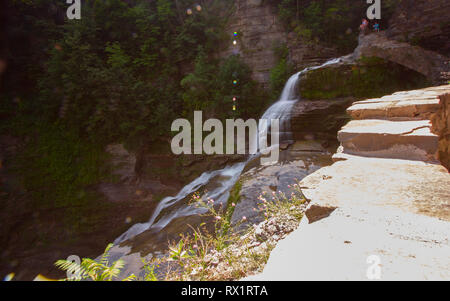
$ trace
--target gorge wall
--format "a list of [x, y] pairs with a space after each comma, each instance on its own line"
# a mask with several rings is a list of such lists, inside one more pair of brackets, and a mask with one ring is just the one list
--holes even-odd
[[450, 52], [450, 22], [448, 16], [448, 12], [450, 9], [450, 2], [446, 0], [401, 0], [396, 10], [389, 23], [388, 36], [393, 39], [407, 42], [418, 45], [426, 49], [436, 51], [444, 55], [449, 56]]
[[[268, 1], [258, 0], [237, 0], [235, 4], [235, 9], [229, 20], [227, 31], [231, 36], [234, 31], [238, 32], [237, 45], [233, 45], [219, 55], [224, 57], [233, 54], [239, 54], [250, 67], [253, 72], [253, 78], [264, 86], [268, 87], [271, 69], [279, 62], [274, 49], [278, 47], [286, 46], [288, 50], [288, 61], [295, 70], [301, 70], [306, 67], [317, 65], [333, 57], [339, 56], [337, 48], [326, 47], [320, 43], [302, 40], [297, 34], [286, 29], [278, 16], [277, 7]], [[450, 55], [450, 24], [446, 13], [450, 8], [450, 3], [445, 0], [435, 0], [431, 1], [421, 0], [416, 1], [408, 0], [399, 0], [394, 13], [387, 23], [389, 24], [384, 33], [389, 40], [404, 42], [411, 46], [415, 46], [441, 54], [444, 58]], [[377, 41], [373, 41], [372, 45], [376, 45]], [[449, 60], [444, 60], [447, 66]], [[408, 56], [404, 55], [403, 60]]]
[[319, 64], [324, 62], [328, 59], [336, 56], [336, 50], [331, 48], [303, 43], [295, 38], [295, 34], [287, 32], [278, 18], [276, 8], [266, 1], [258, 0], [237, 0], [235, 6], [235, 10], [230, 19], [227, 30], [231, 36], [233, 32], [238, 32], [237, 45], [231, 46], [219, 55], [224, 57], [233, 54], [239, 54], [250, 67], [253, 72], [253, 78], [267, 88], [270, 78], [270, 70], [278, 63], [278, 59], [274, 51], [275, 48], [285, 45], [289, 50], [288, 60], [293, 66], [295, 70], [300, 70], [306, 67]]

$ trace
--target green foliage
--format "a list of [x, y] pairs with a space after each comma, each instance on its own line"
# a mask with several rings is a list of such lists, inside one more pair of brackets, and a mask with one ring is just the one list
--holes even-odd
[[[193, 205], [207, 210], [206, 217], [212, 217], [214, 220], [214, 232], [210, 239], [215, 249], [220, 250], [224, 249], [235, 238], [235, 234], [231, 229], [231, 218], [233, 214], [236, 203], [233, 203], [232, 199], [229, 199], [229, 201], [225, 206], [222, 204], [219, 205], [215, 204], [214, 200], [210, 199], [206, 201], [200, 198], [198, 194], [194, 194], [193, 199]], [[198, 233], [200, 234], [203, 232], [199, 230]]]
[[[45, 1], [17, 2], [10, 4], [10, 13], [19, 30], [10, 32], [13, 42], [11, 47], [17, 50], [9, 60], [16, 69], [8, 68], [7, 94], [12, 98], [25, 92], [39, 95], [38, 99], [29, 97], [22, 97], [32, 108], [32, 113], [52, 123], [56, 120], [85, 139], [104, 144], [114, 141], [123, 141], [132, 147], [150, 143], [162, 136], [170, 136], [170, 122], [195, 106], [197, 101], [184, 104], [182, 96], [184, 91], [181, 82], [190, 68], [196, 57], [200, 56], [198, 45], [202, 45], [205, 54], [210, 55], [225, 38], [224, 29], [226, 18], [224, 13], [231, 4], [213, 0], [202, 4], [203, 10], [188, 17], [184, 9], [197, 3], [193, 0], [170, 1], [166, 0], [151, 1], [141, 0], [132, 1], [116, 0], [99, 1], [89, 0], [83, 3], [83, 16], [81, 20], [59, 19], [59, 15], [65, 13], [66, 4], [54, 5]], [[214, 77], [210, 86], [214, 89], [219, 85]], [[27, 33], [32, 33], [36, 42], [31, 43]], [[23, 89], [25, 80], [30, 89]], [[219, 93], [213, 89], [210, 93]], [[25, 21], [20, 23], [22, 16]]]
[[[343, 53], [352, 51], [357, 44], [357, 36], [359, 32], [359, 25], [362, 18], [366, 17], [366, 11], [369, 5], [364, 1], [342, 0], [274, 0], [269, 0], [272, 4], [278, 8], [279, 19], [283, 22], [287, 30], [297, 33], [297, 37], [304, 43], [312, 43], [319, 42], [336, 47]], [[382, 29], [387, 28], [387, 20], [389, 20], [399, 0], [385, 0], [381, 1], [382, 9], [382, 19], [380, 23]]]
[[357, 65], [325, 68], [312, 71], [307, 73], [305, 77], [301, 80], [300, 88], [300, 93], [304, 98], [311, 99], [326, 99], [351, 96], [361, 98], [380, 97], [400, 90], [416, 89], [430, 85], [424, 76], [416, 72], [399, 65], [376, 58], [362, 58]]
[[191, 255], [185, 248], [185, 243], [183, 239], [180, 239], [178, 243], [179, 244], [177, 244], [173, 246], [169, 246], [169, 257], [171, 260], [179, 262], [182, 267], [183, 263], [183, 260], [191, 257]]
[[158, 278], [155, 271], [157, 265], [154, 261], [154, 260], [147, 262], [144, 260], [143, 259], [144, 268], [143, 266], [144, 271], [144, 275], [143, 280], [146, 281], [158, 281]]
[[209, 60], [202, 48], [199, 52], [195, 61], [195, 71], [187, 75], [182, 79], [181, 84], [184, 90], [183, 97], [185, 112], [185, 116], [196, 110], [206, 110], [215, 106], [214, 91], [216, 90], [215, 73], [217, 65], [214, 67], [214, 62]]
[[[120, 259], [109, 265], [109, 252], [113, 245], [114, 244], [109, 244], [106, 248], [99, 262], [88, 258], [83, 258], [81, 263], [79, 264], [75, 262], [66, 260], [58, 260], [55, 264], [56, 267], [73, 275], [73, 276], [63, 279], [63, 281], [78, 281], [88, 279], [95, 281], [109, 281], [116, 280], [119, 276], [125, 264], [123, 260]], [[121, 281], [131, 281], [137, 279], [135, 275], [132, 274]]]
[[[194, 110], [204, 110], [207, 116], [221, 119], [232, 118], [244, 118], [257, 117], [265, 107], [267, 98], [264, 91], [260, 90], [258, 85], [251, 77], [251, 71], [239, 56], [230, 56], [221, 62], [208, 57], [201, 47], [199, 53], [196, 59], [195, 70], [183, 78], [181, 84], [184, 90], [183, 94], [184, 106], [185, 110], [183, 115], [190, 118]], [[238, 97], [237, 104], [237, 111], [233, 112], [232, 109], [234, 96]], [[237, 85], [233, 84], [233, 80], [237, 80]], [[258, 103], [257, 107], [254, 103]]]
[[[202, 4], [203, 10], [188, 17], [185, 10], [198, 2], [193, 0], [159, 1], [89, 0], [83, 2], [82, 20], [69, 20], [65, 18], [66, 3], [54, 4], [44, 0], [10, 2], [7, 7], [13, 29], [7, 28], [7, 34], [11, 41], [7, 73], [2, 83], [5, 90], [1, 97], [0, 112], [2, 133], [12, 133], [27, 142], [18, 154], [16, 168], [23, 177], [26, 190], [34, 204], [47, 208], [59, 208], [88, 205], [93, 198], [90, 187], [102, 180], [102, 175], [107, 175], [103, 167], [105, 145], [112, 142], [124, 142], [128, 148], [136, 148], [164, 140], [171, 135], [170, 124], [176, 118], [191, 115], [193, 110], [201, 109], [218, 118], [241, 117], [256, 117], [265, 106], [263, 94], [251, 77], [251, 70], [238, 57], [231, 57], [222, 61], [210, 59], [222, 41], [228, 41], [224, 29], [227, 12], [233, 3], [220, 1], [207, 1]], [[232, 97], [235, 93], [239, 98], [238, 111], [232, 112]], [[231, 80], [236, 76], [240, 83], [235, 87]]]
[[300, 206], [304, 204], [308, 201], [304, 195], [299, 184], [297, 183], [289, 187], [292, 189], [291, 195], [288, 197], [284, 193], [280, 191], [276, 192], [274, 191], [271, 196], [264, 192], [261, 196], [257, 197], [259, 201], [257, 205], [260, 212], [264, 213], [265, 220], [278, 215], [286, 215], [295, 217], [299, 222], [303, 216]]
[[280, 95], [283, 89], [285, 84], [288, 79], [292, 74], [294, 72], [293, 67], [288, 61], [289, 50], [285, 44], [280, 45], [276, 44], [276, 45], [273, 49], [275, 55], [278, 61], [277, 65], [271, 69], [270, 78], [270, 82], [269, 80], [272, 101], [273, 100], [277, 99]]
[[89, 191], [85, 187], [96, 183], [107, 176], [107, 171], [101, 168], [104, 156], [103, 150], [98, 145], [84, 141], [75, 133], [57, 125], [51, 125], [42, 123], [30, 130], [33, 135], [23, 151], [17, 155], [15, 167], [18, 173], [23, 176], [24, 183], [36, 204], [42, 209], [81, 205], [87, 203]]
[[[246, 231], [237, 233], [230, 227], [230, 222], [235, 206], [239, 201], [242, 184], [239, 180], [233, 188], [230, 193], [226, 208], [221, 207], [217, 210], [213, 200], [204, 201], [196, 194], [193, 198], [193, 203], [208, 210], [207, 214], [215, 217], [215, 226], [213, 235], [209, 233], [204, 223], [196, 228], [191, 227], [193, 234], [181, 235], [181, 240], [176, 244], [171, 245], [171, 256], [175, 255], [175, 259], [181, 268], [167, 274], [165, 279], [172, 280], [176, 279], [183, 280], [235, 280], [256, 271], [261, 271], [265, 264], [274, 245], [267, 240], [267, 249], [257, 250], [251, 247], [259, 239], [254, 232], [254, 227], [248, 227]], [[291, 186], [293, 192], [288, 196], [281, 192], [273, 192], [272, 196], [268, 196], [264, 193], [258, 199], [257, 207], [253, 209], [260, 212], [268, 219], [283, 220], [287, 216], [292, 217], [299, 222], [303, 216], [304, 208], [309, 200], [304, 196], [298, 183]], [[230, 267], [229, 271], [224, 271], [220, 262], [225, 263]], [[215, 257], [215, 263], [211, 264], [211, 259]], [[179, 254], [185, 254], [184, 258], [180, 258]], [[245, 217], [242, 222], [238, 222], [236, 226], [245, 221]]]

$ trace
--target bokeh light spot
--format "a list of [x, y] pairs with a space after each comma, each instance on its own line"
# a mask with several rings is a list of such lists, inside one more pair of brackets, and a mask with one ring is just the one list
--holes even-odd
[[6, 275], [3, 280], [4, 281], [10, 281], [14, 278], [15, 274], [16, 273], [11, 273], [7, 275]]

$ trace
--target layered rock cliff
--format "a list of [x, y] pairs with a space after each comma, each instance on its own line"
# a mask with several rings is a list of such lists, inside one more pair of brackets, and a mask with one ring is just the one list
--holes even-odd
[[244, 60], [252, 69], [254, 79], [267, 88], [270, 78], [270, 71], [277, 63], [277, 58], [274, 49], [283, 45], [287, 46], [289, 53], [288, 59], [296, 70], [300, 70], [306, 67], [319, 64], [324, 62], [328, 59], [336, 56], [336, 50], [318, 45], [310, 45], [297, 40], [294, 34], [287, 32], [278, 18], [276, 8], [266, 1], [258, 0], [239, 0], [235, 2], [235, 10], [230, 19], [227, 30], [231, 36], [234, 32], [238, 32], [237, 44], [232, 46], [221, 54], [221, 56], [227, 56], [231, 54], [240, 54]]
[[389, 23], [388, 36], [390, 38], [415, 44], [427, 49], [435, 51], [447, 56], [450, 56], [450, 22], [448, 17], [448, 13], [450, 9], [450, 2], [446, 0], [401, 0], [396, 10]]
[[[286, 30], [279, 19], [276, 7], [268, 1], [256, 0], [237, 0], [235, 4], [235, 9], [229, 20], [227, 29], [230, 35], [234, 32], [238, 32], [237, 44], [224, 51], [219, 55], [224, 56], [232, 54], [240, 54], [252, 70], [254, 79], [267, 87], [270, 79], [270, 70], [278, 63], [274, 48], [285, 45], [289, 52], [288, 59], [296, 71], [306, 67], [320, 64], [330, 58], [338, 56], [337, 48], [329, 48], [317, 43], [308, 43], [299, 39], [295, 33]], [[417, 1], [407, 0], [400, 0], [393, 15], [389, 20], [389, 25], [384, 34], [388, 39], [407, 43], [411, 46], [419, 46], [424, 49], [439, 53], [448, 58], [450, 54], [450, 24], [446, 13], [450, 8], [450, 2], [443, 0], [435, 0], [431, 1], [421, 0]], [[383, 55], [384, 50], [377, 47], [373, 51]], [[409, 51], [399, 59], [403, 60], [410, 58]], [[377, 46], [380, 41], [367, 41], [372, 46]], [[433, 82], [438, 82], [433, 74]], [[417, 56], [413, 55], [413, 59], [417, 61]], [[385, 56], [392, 55], [389, 51]], [[421, 65], [427, 64], [426, 60]], [[449, 60], [444, 60], [447, 65]], [[431, 58], [433, 65], [435, 60]]]

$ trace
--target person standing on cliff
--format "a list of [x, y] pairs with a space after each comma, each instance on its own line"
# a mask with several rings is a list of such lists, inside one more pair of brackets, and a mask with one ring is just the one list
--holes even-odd
[[369, 25], [369, 23], [367, 19], [365, 17], [364, 19], [363, 17], [362, 22], [360, 26], [360, 32], [364, 34], [366, 34], [367, 29]]
[[374, 31], [379, 32], [380, 30], [380, 26], [378, 22], [376, 21], [374, 25], [373, 26]]

